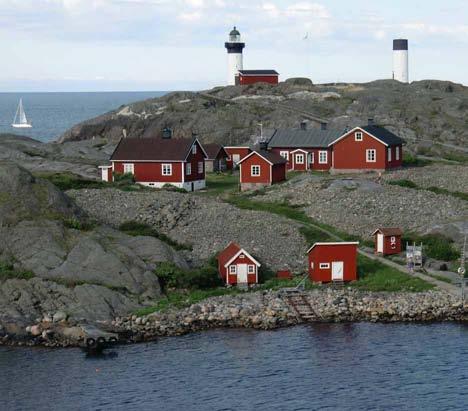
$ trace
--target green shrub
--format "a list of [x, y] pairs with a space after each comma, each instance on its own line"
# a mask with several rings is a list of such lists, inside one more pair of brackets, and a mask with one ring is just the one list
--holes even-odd
[[84, 179], [75, 175], [67, 173], [56, 173], [54, 174], [37, 174], [38, 177], [43, 178], [48, 180], [52, 183], [58, 188], [63, 191], [74, 189], [84, 189], [86, 188], [91, 189], [102, 188], [107, 186], [106, 182], [91, 180]]
[[31, 271], [23, 270], [19, 270], [14, 268], [13, 264], [5, 262], [0, 261], [0, 280], [15, 279], [23, 279], [28, 280], [34, 278], [35, 274]]
[[131, 185], [135, 183], [134, 175], [131, 173], [120, 173], [114, 172], [113, 175], [113, 180], [115, 184], [119, 186], [124, 185]]
[[410, 180], [406, 179], [403, 179], [399, 180], [393, 180], [388, 182], [388, 184], [393, 185], [397, 185], [403, 187], [410, 188], [414, 188], [414, 189], [418, 188], [417, 184]]
[[411, 233], [407, 233], [402, 237], [403, 244], [407, 243], [411, 244], [416, 243], [418, 246], [421, 242], [423, 245], [423, 254], [434, 259], [445, 261], [452, 261], [458, 259], [460, 256], [460, 251], [456, 248], [452, 239], [440, 234], [419, 235]]
[[431, 161], [424, 159], [419, 158], [415, 156], [410, 153], [405, 152], [403, 155], [403, 164], [404, 166], [417, 167], [422, 167], [427, 165], [431, 163]]
[[82, 231], [88, 231], [92, 230], [95, 226], [96, 225], [92, 222], [84, 220], [85, 221], [81, 221], [75, 218], [69, 218], [63, 220], [63, 223], [65, 227]]
[[149, 236], [157, 238], [177, 250], [187, 250], [192, 251], [192, 245], [182, 244], [177, 242], [173, 240], [165, 234], [159, 232], [147, 224], [134, 221], [128, 221], [123, 223], [119, 226], [119, 230], [124, 232], [129, 235], [136, 236]]
[[167, 183], [163, 185], [162, 189], [163, 189], [166, 191], [176, 192], [183, 193], [187, 193], [187, 190], [181, 188], [174, 186], [176, 185], [168, 184]]

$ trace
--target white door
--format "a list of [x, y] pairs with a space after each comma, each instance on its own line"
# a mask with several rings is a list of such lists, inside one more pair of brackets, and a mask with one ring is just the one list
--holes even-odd
[[240, 160], [240, 155], [238, 154], [234, 154], [232, 155], [233, 165], [235, 167], [237, 167], [237, 164]]
[[377, 236], [377, 252], [379, 252], [383, 253], [383, 250], [384, 238], [383, 234], [378, 233]]
[[248, 282], [247, 271], [247, 264], [239, 264], [237, 267], [237, 283], [239, 284], [246, 283]]
[[336, 281], [343, 280], [344, 276], [343, 269], [343, 262], [341, 261], [337, 261], [339, 262], [332, 262], [332, 281]]
[[107, 168], [103, 168], [101, 169], [102, 173], [102, 181], [108, 182], [108, 170]]

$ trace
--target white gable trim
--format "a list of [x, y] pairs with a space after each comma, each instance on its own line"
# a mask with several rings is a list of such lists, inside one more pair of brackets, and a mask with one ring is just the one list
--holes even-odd
[[308, 151], [301, 149], [297, 149], [295, 150], [290, 152], [293, 153], [300, 152], [305, 153], [307, 153], [305, 154], [309, 153]]
[[199, 138], [195, 138], [190, 147], [184, 160], [185, 161], [187, 161], [187, 159], [190, 154], [192, 150], [192, 147], [196, 144], [194, 143], [198, 143], [198, 144], [202, 151], [204, 155], [204, 159], [207, 159], [208, 157], [208, 156], [202, 145], [198, 139]]
[[359, 242], [315, 242], [307, 251], [308, 254], [315, 246], [330, 245], [330, 246], [335, 245], [359, 245]]
[[246, 156], [236, 164], [240, 164], [247, 159], [253, 155], [256, 154], [259, 156], [271, 165], [273, 165], [273, 163], [268, 160], [259, 153], [256, 151], [254, 151], [252, 152]]
[[224, 266], [224, 267], [228, 267], [240, 254], [244, 254], [252, 261], [253, 261], [256, 266], [259, 267], [262, 265], [248, 253], [243, 249], [240, 249]]
[[355, 128], [349, 131], [348, 131], [344, 134], [329, 144], [328, 147], [332, 146], [333, 145], [347, 136], [357, 131], [360, 131], [364, 133], [365, 134], [367, 134], [387, 147], [389, 146], [389, 145], [370, 133], [360, 127], [355, 127]]

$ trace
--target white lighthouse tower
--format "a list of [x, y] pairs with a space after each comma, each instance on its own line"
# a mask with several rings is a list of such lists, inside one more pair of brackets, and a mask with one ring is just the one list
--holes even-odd
[[228, 53], [228, 78], [227, 85], [235, 85], [235, 78], [238, 73], [238, 71], [243, 69], [243, 57], [242, 53], [245, 43], [242, 43], [240, 33], [234, 25], [234, 27], [229, 34], [229, 41], [224, 44], [226, 48]]
[[393, 42], [393, 79], [405, 83], [409, 83], [408, 66], [408, 39], [394, 39]]

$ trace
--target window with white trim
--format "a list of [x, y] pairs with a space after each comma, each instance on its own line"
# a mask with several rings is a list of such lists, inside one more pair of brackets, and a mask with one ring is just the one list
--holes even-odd
[[376, 162], [376, 150], [374, 149], [367, 149], [366, 152], [366, 161], [369, 162]]
[[258, 165], [252, 165], [251, 168], [251, 176], [260, 176], [260, 166]]
[[392, 160], [392, 148], [390, 147], [388, 147], [387, 152], [387, 156], [388, 162], [391, 162]]
[[311, 269], [314, 269], [314, 262], [312, 262], [310, 263]]
[[295, 157], [295, 163], [298, 164], [304, 164], [304, 154], [296, 154]]
[[187, 163], [186, 166], [186, 175], [191, 175], [191, 163]]
[[192, 154], [196, 154], [197, 152], [197, 146], [195, 143], [192, 147]]
[[165, 176], [171, 176], [172, 174], [172, 164], [162, 164], [162, 175]]
[[330, 268], [330, 264], [328, 263], [320, 263], [319, 266], [320, 269], [328, 269]]
[[123, 170], [124, 174], [131, 173], [129, 174], [134, 174], [134, 164], [132, 163], [124, 163], [123, 166]]
[[237, 266], [235, 265], [230, 265], [229, 268], [229, 273], [232, 274], [236, 274], [237, 272]]
[[289, 152], [287, 151], [280, 151], [280, 155], [287, 160], [289, 160]]
[[327, 164], [328, 160], [328, 152], [326, 151], [319, 151], [319, 164]]
[[396, 237], [395, 236], [391, 236], [390, 241], [392, 242], [390, 243], [395, 243], [396, 241]]
[[308, 154], [309, 158], [309, 164], [314, 164], [314, 152], [311, 152]]
[[204, 163], [202, 162], [198, 162], [198, 174], [202, 174], [204, 170]]
[[355, 141], [363, 141], [363, 133], [361, 132], [355, 132]]
[[400, 158], [400, 148], [398, 145], [395, 149], [395, 159], [398, 161]]
[[248, 273], [251, 274], [255, 273], [255, 266], [253, 265], [248, 265]]
[[239, 257], [240, 259], [244, 259], [245, 257], [242, 253]]

